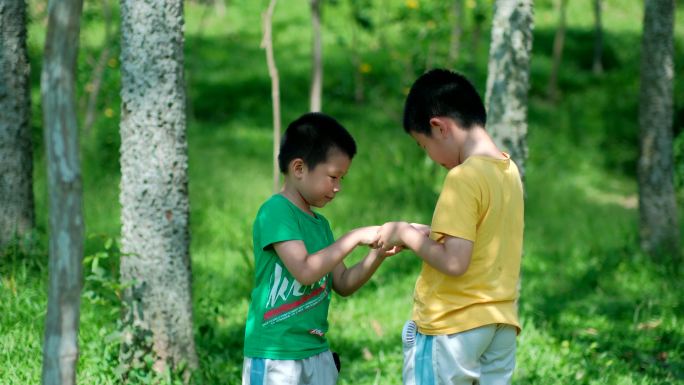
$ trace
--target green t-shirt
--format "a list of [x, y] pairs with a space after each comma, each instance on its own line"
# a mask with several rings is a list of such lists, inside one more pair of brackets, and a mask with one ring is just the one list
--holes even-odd
[[331, 296], [332, 282], [332, 274], [328, 274], [316, 283], [304, 286], [297, 281], [287, 269], [273, 248], [273, 243], [291, 240], [300, 240], [304, 242], [308, 253], [314, 253], [330, 245], [334, 240], [328, 221], [317, 212], [314, 217], [304, 212], [280, 194], [276, 194], [267, 200], [260, 208], [253, 226], [253, 240], [255, 260], [255, 280], [246, 324], [244, 350], [244, 357], [278, 359], [303, 359], [328, 350], [328, 344], [325, 335], [328, 329], [327, 315]]

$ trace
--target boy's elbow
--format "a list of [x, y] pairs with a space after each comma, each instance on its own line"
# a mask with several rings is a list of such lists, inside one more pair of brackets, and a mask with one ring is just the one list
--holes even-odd
[[353, 294], [354, 290], [351, 288], [334, 280], [333, 281], [333, 289], [335, 293], [342, 297], [347, 297]]
[[444, 273], [449, 276], [455, 277], [462, 276], [467, 270], [467, 266], [465, 266], [454, 264], [448, 264], [444, 270]]
[[466, 259], [463, 255], [459, 257], [453, 257], [449, 259], [446, 265], [443, 272], [449, 276], [456, 277], [464, 275], [468, 269], [470, 260], [470, 255]]
[[310, 276], [304, 275], [300, 276], [302, 277], [295, 277], [296, 280], [303, 286], [308, 286], [313, 284], [317, 282], [319, 280], [315, 278]]
[[318, 277], [314, 274], [310, 272], [304, 272], [293, 273], [294, 278], [303, 286], [306, 286], [311, 285], [319, 281], [321, 277]]

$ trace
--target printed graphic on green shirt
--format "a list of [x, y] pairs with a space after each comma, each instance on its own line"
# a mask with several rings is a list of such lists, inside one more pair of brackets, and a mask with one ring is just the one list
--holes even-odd
[[268, 326], [287, 319], [312, 308], [324, 301], [328, 294], [327, 275], [320, 280], [312, 285], [302, 286], [296, 279], [292, 278], [289, 281], [287, 277], [283, 272], [283, 267], [277, 263], [274, 266], [274, 271], [272, 275], [268, 298], [262, 322], [262, 326]]

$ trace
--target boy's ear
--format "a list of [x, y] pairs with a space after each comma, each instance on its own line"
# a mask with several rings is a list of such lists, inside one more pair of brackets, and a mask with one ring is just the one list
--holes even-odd
[[303, 159], [301, 158], [296, 158], [292, 160], [291, 160], [289, 164], [289, 173], [296, 177], [301, 177], [303, 174], [305, 165]]
[[433, 136], [438, 135], [443, 138], [447, 136], [450, 132], [449, 127], [449, 122], [447, 118], [441, 117], [432, 117], [429, 121], [432, 131]]

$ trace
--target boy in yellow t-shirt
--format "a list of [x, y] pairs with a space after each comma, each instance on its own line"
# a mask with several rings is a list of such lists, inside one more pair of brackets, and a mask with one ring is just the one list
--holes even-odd
[[429, 157], [449, 170], [433, 214], [431, 227], [403, 222], [388, 222], [379, 231], [381, 247], [403, 246], [410, 249], [424, 261], [422, 270], [416, 282], [412, 320], [407, 322], [402, 336], [404, 344], [403, 384], [510, 384], [515, 365], [516, 336], [520, 329], [516, 306], [523, 239], [523, 190], [518, 168], [508, 155], [500, 151], [485, 130], [486, 114], [482, 100], [470, 82], [462, 75], [445, 70], [432, 70], [416, 80], [407, 97], [404, 113], [404, 129], [427, 153]]

